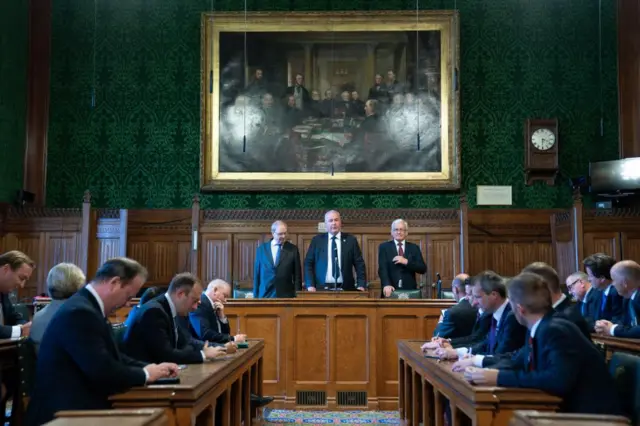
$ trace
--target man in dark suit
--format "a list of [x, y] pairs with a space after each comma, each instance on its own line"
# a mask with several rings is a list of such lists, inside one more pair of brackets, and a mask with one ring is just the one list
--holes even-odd
[[616, 337], [640, 339], [640, 327], [639, 323], [640, 313], [640, 265], [634, 261], [628, 260], [617, 262], [611, 270], [611, 275], [615, 286], [619, 294], [624, 297], [623, 312], [623, 320], [621, 324], [613, 324], [612, 322], [604, 320], [597, 321], [595, 328], [598, 333]]
[[590, 282], [586, 273], [580, 271], [572, 274], [565, 281], [568, 291], [575, 298], [578, 303], [576, 307], [587, 323], [590, 331], [594, 330], [595, 323], [598, 317], [602, 298], [602, 291], [592, 287]]
[[[313, 237], [304, 262], [305, 268], [305, 285], [308, 291], [325, 290], [365, 291], [367, 287], [365, 265], [357, 239], [352, 235], [341, 232], [342, 224], [340, 214], [333, 209], [325, 214], [325, 224], [328, 234], [321, 234]], [[354, 268], [356, 277], [354, 278]]]
[[465, 378], [475, 385], [481, 386], [537, 389], [556, 396], [562, 399], [560, 410], [565, 412], [608, 415], [621, 414], [613, 379], [609, 373], [604, 358], [597, 348], [589, 342], [574, 324], [553, 313], [548, 285], [538, 274], [524, 273], [509, 281], [509, 300], [517, 320], [528, 328], [528, 350], [520, 352], [519, 357], [503, 368], [497, 369], [483, 369], [470, 367], [465, 370]]
[[292, 298], [296, 296], [296, 291], [301, 289], [301, 266], [298, 248], [286, 239], [287, 235], [287, 225], [282, 221], [276, 221], [271, 225], [272, 240], [259, 246], [257, 250], [254, 269], [254, 298]]
[[29, 335], [31, 324], [18, 312], [14, 309], [13, 304], [10, 299], [9, 294], [18, 288], [24, 288], [25, 283], [30, 279], [32, 273], [35, 268], [35, 264], [28, 256], [21, 252], [17, 251], [10, 251], [0, 255], [0, 339], [18, 338]]
[[209, 283], [206, 291], [202, 294], [199, 306], [194, 311], [189, 314], [190, 323], [199, 340], [217, 343], [223, 343], [232, 342], [241, 343], [246, 340], [246, 335], [242, 334], [235, 335], [231, 335], [230, 327], [226, 316], [224, 312], [224, 305], [227, 299], [231, 297], [231, 286], [226, 282], [220, 279], [216, 279]]
[[473, 292], [474, 301], [484, 311], [492, 314], [491, 324], [489, 332], [483, 341], [470, 347], [446, 347], [435, 350], [442, 359], [456, 359], [461, 358], [468, 354], [474, 354], [474, 364], [481, 365], [483, 357], [487, 355], [497, 355], [516, 351], [524, 344], [526, 328], [519, 324], [511, 309], [507, 295], [504, 279], [493, 271], [485, 271], [475, 276], [472, 281], [474, 285]]
[[472, 306], [466, 296], [465, 285], [469, 278], [468, 274], [458, 274], [452, 282], [452, 291], [457, 304], [444, 311], [441, 322], [437, 326], [434, 332], [434, 336], [449, 339], [462, 337], [471, 335], [478, 318], [478, 311], [476, 307]]
[[131, 357], [149, 362], [174, 362], [178, 364], [197, 364], [224, 355], [227, 350], [218, 346], [214, 347], [205, 344], [203, 348], [199, 349], [190, 344], [190, 340], [185, 338], [185, 334], [180, 332], [179, 317], [185, 316], [197, 308], [202, 292], [202, 286], [198, 278], [189, 273], [182, 273], [176, 275], [172, 280], [166, 293], [155, 298], [140, 307], [125, 334], [123, 350]]
[[[416, 280], [416, 274], [422, 274], [426, 273], [426, 266], [419, 246], [410, 242], [406, 241], [408, 234], [408, 223], [402, 219], [396, 219], [391, 226], [391, 233], [393, 240], [380, 244], [378, 252], [378, 274], [381, 280], [382, 292], [383, 297], [390, 297], [392, 292], [396, 290], [414, 290], [418, 288]], [[461, 287], [464, 294], [464, 282]]]
[[174, 364], [149, 364], [135, 360], [119, 352], [107, 316], [137, 294], [147, 277], [146, 269], [133, 260], [125, 258], [115, 258], [107, 261], [99, 268], [93, 281], [67, 300], [52, 319], [44, 335], [38, 356], [36, 381], [27, 412], [27, 426], [38, 426], [53, 419], [55, 413], [61, 410], [85, 410], [110, 409], [109, 396], [127, 391], [133, 387], [151, 383], [161, 378], [176, 376], [179, 368]]
[[612, 267], [616, 262], [614, 258], [602, 253], [596, 253], [584, 259], [583, 264], [589, 280], [593, 286], [603, 292], [597, 320], [606, 320], [617, 324], [622, 322], [623, 318], [623, 299], [617, 292], [612, 283], [610, 272]]
[[304, 78], [302, 74], [298, 73], [295, 77], [295, 82], [293, 86], [288, 86], [285, 92], [285, 97], [294, 96], [294, 107], [301, 111], [305, 111], [307, 109], [311, 106], [311, 97], [308, 90], [304, 85]]

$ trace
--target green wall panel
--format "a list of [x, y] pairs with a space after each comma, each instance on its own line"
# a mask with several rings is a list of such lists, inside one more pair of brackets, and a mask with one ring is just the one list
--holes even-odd
[[28, 0], [11, 0], [9, 1], [0, 1], [0, 171], [0, 202], [10, 202], [14, 200], [16, 191], [22, 188], [26, 114], [27, 88], [28, 26]]
[[[200, 12], [212, 10], [243, 10], [244, 2], [237, 0], [128, 0], [124, 2], [71, 0], [54, 0], [51, 110], [48, 161], [48, 205], [59, 207], [78, 206], [85, 188], [91, 189], [96, 206], [128, 208], [187, 208], [199, 186], [200, 78]], [[569, 206], [572, 201], [568, 178], [587, 173], [589, 161], [615, 159], [617, 154], [616, 2], [601, 2], [578, 0], [451, 0], [419, 1], [421, 9], [459, 9], [461, 18], [461, 124], [463, 189], [474, 207], [476, 185], [513, 185], [515, 208], [548, 208]], [[203, 196], [204, 208], [445, 208], [458, 206], [458, 194], [421, 192], [419, 188], [407, 193], [344, 193], [222, 193]], [[556, 187], [524, 186], [522, 128], [526, 117], [559, 117], [561, 173]], [[246, 0], [251, 10], [362, 10], [415, 9], [416, 1], [394, 0]], [[602, 25], [602, 56], [600, 52], [599, 21]]]

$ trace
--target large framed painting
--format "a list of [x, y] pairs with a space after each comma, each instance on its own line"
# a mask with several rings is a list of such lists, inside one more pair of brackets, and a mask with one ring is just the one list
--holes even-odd
[[204, 13], [202, 19], [202, 117], [201, 182], [203, 191], [226, 190], [395, 190], [458, 189], [460, 184], [459, 113], [458, 63], [459, 40], [458, 17], [455, 11], [415, 12], [386, 11], [371, 13]]

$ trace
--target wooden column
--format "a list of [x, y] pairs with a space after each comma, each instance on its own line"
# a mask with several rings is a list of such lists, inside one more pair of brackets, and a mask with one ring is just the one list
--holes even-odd
[[200, 205], [199, 196], [197, 193], [193, 198], [192, 209], [191, 226], [192, 234], [191, 236], [192, 240], [190, 262], [190, 270], [192, 274], [198, 275], [198, 259], [199, 237], [200, 211]]
[[29, 52], [27, 81], [28, 87], [25, 152], [24, 157], [23, 188], [35, 194], [35, 204], [44, 206], [46, 199], [47, 139], [49, 111], [50, 75], [51, 36], [51, 0], [29, 0]]
[[619, 119], [619, 152], [621, 158], [640, 157], [640, 0], [618, 0], [618, 67]]
[[572, 212], [572, 223], [574, 247], [574, 252], [576, 264], [576, 271], [582, 270], [582, 261], [585, 257], [584, 253], [583, 236], [583, 205], [581, 196], [579, 191], [574, 193], [574, 202]]
[[469, 267], [468, 240], [468, 206], [466, 198], [466, 194], [462, 194], [460, 198], [460, 209], [459, 213], [460, 225], [460, 271], [454, 271], [454, 274], [464, 273], [468, 273]]

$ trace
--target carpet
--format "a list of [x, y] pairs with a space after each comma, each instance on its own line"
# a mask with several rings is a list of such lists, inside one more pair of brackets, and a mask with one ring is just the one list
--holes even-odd
[[264, 416], [265, 425], [294, 425], [298, 424], [313, 425], [341, 424], [346, 425], [400, 425], [399, 413], [396, 411], [310, 411], [274, 410], [265, 409]]

